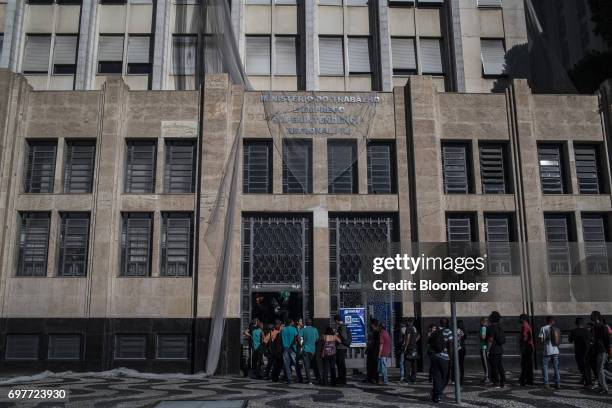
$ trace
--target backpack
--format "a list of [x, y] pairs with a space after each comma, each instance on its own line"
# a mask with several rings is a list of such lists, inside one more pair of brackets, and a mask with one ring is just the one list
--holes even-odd
[[332, 357], [336, 355], [336, 345], [334, 341], [326, 341], [324, 342], [323, 351], [323, 357]]
[[446, 342], [444, 336], [443, 329], [439, 328], [433, 332], [429, 338], [428, 343], [431, 349], [435, 353], [441, 353], [444, 351]]
[[561, 331], [555, 326], [551, 326], [549, 330], [549, 334], [548, 334], [550, 342], [552, 346], [557, 347], [561, 344]]
[[505, 334], [502, 328], [498, 325], [496, 327], [493, 339], [497, 345], [504, 345], [506, 341], [505, 338]]

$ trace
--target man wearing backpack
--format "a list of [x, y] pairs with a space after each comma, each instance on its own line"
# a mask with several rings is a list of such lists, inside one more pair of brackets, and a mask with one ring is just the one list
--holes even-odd
[[501, 316], [499, 312], [494, 311], [490, 314], [489, 319], [490, 324], [487, 330], [487, 341], [490, 365], [491, 369], [491, 380], [495, 388], [504, 388], [505, 384], [505, 370], [503, 366], [503, 346], [505, 343], [505, 333], [501, 324]]
[[345, 385], [347, 380], [346, 377], [346, 358], [348, 349], [352, 341], [351, 334], [346, 325], [342, 320], [339, 315], [335, 315], [334, 319], [337, 326], [336, 332], [341, 341], [336, 348], [336, 353], [337, 377], [336, 384]]
[[452, 347], [451, 343], [453, 339], [452, 332], [449, 327], [448, 319], [442, 317], [439, 327], [431, 332], [428, 342], [431, 352], [432, 393], [431, 394], [432, 401], [438, 403], [442, 401], [444, 389], [448, 381], [448, 373]]
[[599, 387], [599, 392], [605, 394], [609, 393], [605, 371], [605, 366], [608, 359], [610, 356], [612, 359], [612, 346], [610, 340], [610, 331], [609, 326], [605, 324], [600, 312], [594, 310], [591, 314], [591, 320], [593, 323], [593, 341], [594, 353], [596, 356], [596, 368]]
[[543, 379], [545, 388], [550, 388], [549, 382], [548, 369], [549, 364], [552, 360], [555, 378], [555, 388], [560, 389], [559, 352], [559, 346], [561, 342], [561, 333], [555, 324], [555, 320], [553, 316], [548, 316], [546, 319], [546, 325], [541, 328], [539, 335], [540, 342], [543, 344]]

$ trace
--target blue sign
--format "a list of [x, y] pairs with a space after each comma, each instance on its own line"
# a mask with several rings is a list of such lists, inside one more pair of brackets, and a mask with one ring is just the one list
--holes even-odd
[[351, 333], [352, 340], [351, 347], [366, 347], [366, 317], [365, 308], [340, 308], [339, 313], [340, 317], [344, 322]]

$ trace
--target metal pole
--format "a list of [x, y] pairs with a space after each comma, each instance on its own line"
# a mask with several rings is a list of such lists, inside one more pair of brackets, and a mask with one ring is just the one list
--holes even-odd
[[457, 323], [456, 302], [452, 300], [451, 305], [452, 334], [453, 336], [453, 369], [455, 381], [455, 401], [457, 404], [461, 404], [461, 393], [460, 376], [459, 361], [458, 348]]

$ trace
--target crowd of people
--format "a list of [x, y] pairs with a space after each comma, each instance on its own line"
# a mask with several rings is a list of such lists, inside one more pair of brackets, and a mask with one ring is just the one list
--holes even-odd
[[[249, 339], [252, 352], [250, 368], [245, 372], [253, 378], [277, 381], [282, 379], [291, 385], [294, 371], [298, 382], [335, 386], [345, 384], [347, 376], [346, 363], [347, 353], [352, 341], [351, 332], [339, 316], [334, 316], [335, 327], [328, 326], [321, 336], [310, 319], [278, 321], [269, 328], [256, 318], [244, 334]], [[400, 382], [415, 383], [418, 364], [421, 359], [420, 351], [422, 344], [429, 359], [429, 380], [432, 384], [431, 399], [436, 402], [441, 401], [445, 387], [451, 382], [456, 382], [455, 371], [460, 384], [464, 382], [467, 331], [462, 320], [457, 321], [458, 368], [454, 368], [453, 343], [453, 331], [447, 318], [441, 318], [438, 324], [431, 324], [422, 338], [415, 324], [415, 318], [405, 318], [401, 324], [397, 352], [399, 356]], [[612, 356], [612, 330], [599, 312], [593, 311], [587, 323], [585, 318], [578, 317], [567, 339], [574, 347], [576, 363], [581, 375], [582, 386], [607, 394], [606, 364]], [[537, 347], [541, 346], [543, 387], [560, 387], [561, 381], [559, 355], [559, 347], [562, 342], [562, 334], [553, 316], [547, 317], [546, 322], [535, 335], [528, 316], [523, 314], [519, 318], [519, 344], [521, 359], [521, 369], [518, 383], [522, 386], [534, 386], [534, 359]], [[482, 383], [497, 388], [505, 388], [507, 382], [503, 359], [506, 336], [500, 313], [494, 310], [488, 317], [481, 319], [478, 334], [479, 354], [482, 367]], [[377, 384], [389, 384], [388, 368], [392, 354], [393, 341], [385, 326], [375, 319], [371, 319], [366, 343], [366, 382]], [[552, 380], [549, 372], [552, 365]], [[594, 377], [598, 384], [594, 385]]]

